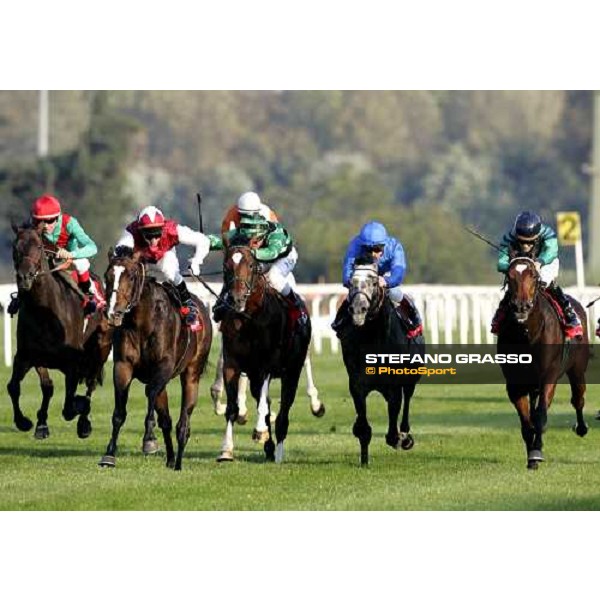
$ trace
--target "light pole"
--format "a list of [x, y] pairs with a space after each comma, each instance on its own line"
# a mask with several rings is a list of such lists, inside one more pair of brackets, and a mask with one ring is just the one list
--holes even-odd
[[49, 92], [43, 90], [39, 92], [39, 109], [38, 132], [37, 154], [39, 158], [43, 158], [48, 155], [49, 145], [49, 113], [48, 109], [49, 97]]

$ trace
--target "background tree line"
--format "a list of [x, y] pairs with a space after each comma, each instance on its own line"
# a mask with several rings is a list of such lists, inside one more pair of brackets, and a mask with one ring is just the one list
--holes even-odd
[[[579, 210], [586, 220], [589, 182], [582, 166], [590, 160], [592, 93], [556, 91], [396, 91], [195, 92], [147, 91], [81, 92], [50, 92], [50, 156], [43, 160], [36, 159], [38, 93], [0, 91], [0, 279], [11, 280], [10, 221], [24, 219], [32, 199], [43, 190], [52, 190], [79, 219], [101, 247], [95, 270], [103, 271], [106, 252], [128, 220], [145, 204], [155, 204], [186, 225], [197, 226], [196, 191], [202, 190], [205, 231], [217, 231], [223, 213], [243, 191], [254, 189], [277, 211], [296, 240], [300, 255], [297, 271], [298, 281], [340, 281], [341, 260], [348, 241], [366, 220], [380, 219], [404, 244], [409, 263], [407, 283], [498, 283], [493, 252], [463, 231], [462, 224], [473, 224], [492, 239], [498, 239], [521, 209], [537, 210], [553, 225], [555, 210]], [[562, 258], [566, 270], [562, 281], [570, 282], [571, 251]]]

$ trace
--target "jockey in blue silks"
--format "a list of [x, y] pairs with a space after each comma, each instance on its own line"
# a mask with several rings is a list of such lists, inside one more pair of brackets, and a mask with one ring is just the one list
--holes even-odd
[[[359, 235], [352, 239], [347, 249], [343, 265], [342, 280], [345, 287], [349, 288], [355, 261], [360, 258], [371, 257], [377, 262], [379, 277], [379, 284], [386, 289], [387, 295], [397, 309], [399, 315], [407, 325], [407, 334], [410, 339], [423, 333], [422, 322], [419, 314], [411, 298], [402, 292], [400, 285], [403, 280], [406, 269], [406, 263], [404, 251], [401, 243], [393, 237], [388, 236], [386, 229], [381, 223], [373, 221], [364, 225], [361, 229]], [[332, 326], [338, 333], [342, 328], [348, 311], [344, 310], [339, 313]]]

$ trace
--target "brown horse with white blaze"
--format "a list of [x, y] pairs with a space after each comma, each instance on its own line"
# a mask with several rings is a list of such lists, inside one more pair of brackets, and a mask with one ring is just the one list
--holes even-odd
[[527, 453], [527, 467], [535, 470], [544, 459], [542, 451], [543, 442], [542, 438], [547, 425], [547, 412], [552, 402], [559, 378], [566, 373], [571, 389], [571, 403], [576, 413], [576, 423], [572, 429], [581, 437], [587, 434], [588, 428], [583, 417], [586, 387], [585, 375], [589, 358], [587, 320], [584, 309], [574, 298], [572, 304], [580, 319], [583, 327], [582, 340], [566, 339], [552, 301], [543, 291], [543, 286], [534, 261], [528, 258], [519, 257], [512, 260], [507, 273], [507, 282], [510, 296], [511, 318], [505, 320], [499, 333], [497, 345], [499, 353], [515, 351], [532, 353], [532, 365], [501, 365], [506, 382], [506, 389], [510, 400], [516, 408], [521, 424], [521, 430]]
[[[100, 466], [115, 467], [118, 435], [127, 415], [126, 409], [130, 385], [135, 378], [144, 383], [148, 403], [143, 448], [145, 454], [156, 453], [158, 447], [154, 433], [154, 415], [156, 411], [165, 442], [167, 467], [181, 470], [184, 449], [190, 434], [190, 419], [198, 398], [199, 382], [207, 361], [212, 340], [212, 325], [207, 308], [198, 298], [193, 297], [198, 307], [201, 327], [194, 332], [182, 322], [176, 302], [176, 291], [147, 277], [144, 263], [140, 253], [112, 257], [105, 276], [107, 288], [107, 314], [109, 323], [114, 329], [114, 367], [113, 374], [115, 401], [112, 423], [112, 435], [105, 454], [100, 461]], [[176, 457], [171, 437], [172, 423], [168, 405], [167, 383], [179, 375], [182, 395], [180, 417], [176, 427], [177, 449]]]
[[[224, 316], [222, 323], [225, 389], [227, 394], [226, 429], [219, 461], [233, 461], [233, 426], [238, 416], [237, 390], [241, 373], [246, 373], [249, 380], [251, 393], [257, 402], [259, 420], [265, 424], [267, 433], [264, 449], [267, 460], [280, 463], [283, 459], [283, 446], [289, 429], [289, 413], [295, 399], [299, 380], [311, 338], [311, 323], [306, 310], [293, 321], [288, 312], [288, 302], [269, 286], [261, 266], [247, 246], [232, 246], [227, 249], [224, 263], [225, 281], [233, 306]], [[277, 446], [273, 443], [269, 391], [270, 380], [281, 377], [281, 406], [275, 422], [275, 432]]]

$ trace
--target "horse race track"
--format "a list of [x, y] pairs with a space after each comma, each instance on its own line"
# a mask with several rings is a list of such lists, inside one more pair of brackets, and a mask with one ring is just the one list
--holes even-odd
[[[579, 439], [570, 429], [574, 419], [566, 386], [560, 386], [551, 411], [545, 449], [546, 461], [536, 473], [527, 471], [517, 415], [499, 386], [418, 386], [413, 402], [411, 424], [416, 443], [410, 452], [389, 449], [384, 440], [387, 421], [384, 399], [374, 393], [369, 399], [369, 416], [373, 431], [370, 467], [359, 468], [359, 445], [351, 433], [355, 412], [348, 392], [345, 371], [339, 355], [313, 356], [315, 379], [328, 413], [321, 419], [313, 418], [302, 386], [292, 411], [284, 465], [264, 464], [262, 450], [251, 441], [255, 403], [248, 401], [251, 412], [248, 425], [235, 427], [236, 463], [216, 464], [225, 420], [214, 415], [208, 392], [214, 370], [214, 359], [202, 383], [200, 403], [192, 418], [192, 432], [181, 473], [165, 469], [162, 454], [146, 458], [140, 453], [145, 402], [140, 382], [133, 383], [127, 422], [122, 430], [116, 470], [102, 470], [96, 465], [108, 442], [112, 409], [111, 362], [104, 387], [99, 390], [92, 406], [93, 434], [86, 441], [76, 438], [75, 421], [68, 423], [61, 418], [63, 377], [53, 372], [56, 388], [49, 416], [50, 437], [43, 441], [34, 441], [32, 432], [20, 433], [12, 425], [12, 410], [5, 389], [10, 370], [0, 368], [3, 396], [0, 406], [0, 509], [55, 510], [350, 510], [600, 510], [600, 422], [592, 419], [600, 405], [600, 386], [590, 386], [585, 416], [591, 428], [587, 438]], [[23, 410], [33, 421], [40, 402], [36, 376], [30, 372], [23, 385]], [[176, 422], [179, 407], [178, 384], [171, 384], [171, 414]]]

